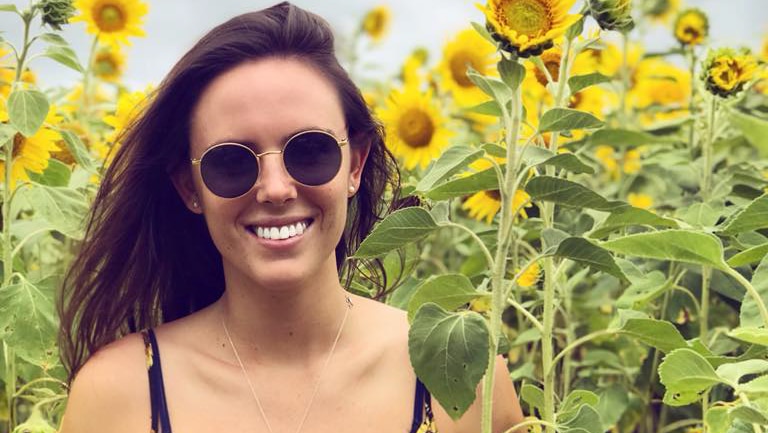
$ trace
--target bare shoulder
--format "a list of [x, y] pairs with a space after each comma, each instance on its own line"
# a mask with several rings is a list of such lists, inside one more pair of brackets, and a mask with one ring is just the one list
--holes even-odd
[[114, 433], [149, 431], [151, 422], [140, 414], [149, 415], [149, 391], [143, 339], [140, 334], [134, 333], [126, 336], [102, 348], [92, 355], [77, 373], [70, 390], [66, 409], [59, 433], [95, 433], [107, 430]]

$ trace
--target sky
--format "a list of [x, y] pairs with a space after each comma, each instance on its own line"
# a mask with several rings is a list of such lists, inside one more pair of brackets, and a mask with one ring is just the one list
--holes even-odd
[[[294, 0], [294, 4], [319, 14], [329, 21], [340, 39], [352, 33], [367, 10], [379, 4], [388, 5], [392, 12], [392, 21], [388, 36], [378, 45], [362, 43], [357, 46], [361, 61], [361, 75], [375, 79], [384, 79], [397, 73], [403, 60], [416, 46], [429, 49], [432, 64], [439, 58], [443, 45], [454, 33], [468, 26], [471, 21], [484, 22], [482, 15], [475, 5], [479, 0]], [[150, 12], [145, 18], [146, 37], [133, 39], [133, 44], [127, 51], [128, 63], [124, 83], [131, 89], [143, 88], [148, 84], [157, 84], [179, 58], [210, 28], [238, 14], [271, 6], [275, 1], [249, 0], [148, 0]], [[710, 17], [712, 46], [735, 46], [746, 45], [756, 50], [764, 36], [768, 34], [768, 0], [687, 0], [686, 5], [702, 8]], [[40, 86], [68, 86], [78, 81], [78, 74], [45, 59], [35, 59], [31, 66], [38, 73]], [[67, 25], [64, 36], [73, 46], [81, 61], [85, 61], [90, 46], [91, 36], [85, 33], [85, 23]], [[22, 29], [20, 20], [7, 13], [0, 13], [0, 30], [5, 38], [14, 43], [20, 41]], [[643, 39], [651, 51], [672, 47], [673, 42], [668, 30], [655, 26]], [[27, 0], [11, 1], [20, 7], [28, 4]]]

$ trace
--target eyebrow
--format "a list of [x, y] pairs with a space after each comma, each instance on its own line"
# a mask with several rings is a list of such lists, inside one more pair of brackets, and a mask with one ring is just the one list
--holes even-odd
[[[281, 137], [280, 142], [282, 146], [292, 137], [299, 133], [307, 131], [316, 130], [326, 132], [337, 138], [337, 140], [342, 140], [335, 133], [334, 131], [328, 128], [317, 126], [309, 126], [296, 129]], [[203, 151], [204, 152], [211, 147], [224, 143], [233, 143], [242, 144], [254, 148], [258, 147], [258, 142], [250, 140], [234, 138], [235, 137], [229, 137], [222, 140], [218, 140], [208, 145]]]

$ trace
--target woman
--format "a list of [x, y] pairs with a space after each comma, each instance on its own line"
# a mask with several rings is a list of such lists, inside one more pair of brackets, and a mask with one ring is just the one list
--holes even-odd
[[[380, 128], [371, 116], [359, 92], [335, 59], [331, 30], [320, 17], [283, 2], [266, 10], [237, 17], [212, 30], [180, 60], [160, 87], [148, 107], [123, 138], [123, 144], [105, 176], [94, 205], [85, 242], [67, 278], [60, 303], [62, 353], [73, 382], [60, 433], [177, 431], [187, 433], [220, 431], [279, 432], [477, 432], [480, 418], [479, 402], [459, 422], [453, 422], [416, 379], [408, 358], [408, 324], [404, 312], [346, 292], [340, 282], [348, 252], [355, 249], [383, 211], [381, 198], [388, 187], [396, 193], [398, 182], [392, 156], [384, 147]], [[522, 418], [516, 396], [501, 359], [495, 397], [494, 431], [503, 431]]]

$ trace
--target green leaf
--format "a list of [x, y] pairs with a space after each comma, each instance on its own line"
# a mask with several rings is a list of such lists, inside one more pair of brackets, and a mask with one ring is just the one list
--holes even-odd
[[738, 212], [726, 222], [721, 232], [726, 235], [731, 235], [749, 231], [756, 230], [768, 227], [768, 194], [763, 194], [748, 204], [745, 208]]
[[603, 238], [617, 230], [630, 226], [644, 226], [667, 227], [678, 228], [678, 223], [673, 219], [663, 217], [644, 209], [627, 205], [615, 208], [602, 224], [589, 234], [589, 237], [595, 239]]
[[502, 106], [512, 99], [512, 93], [508, 86], [502, 81], [496, 78], [483, 76], [470, 66], [467, 66], [467, 77], [485, 93], [495, 99]]
[[572, 390], [559, 407], [557, 416], [558, 422], [566, 422], [573, 419], [578, 413], [580, 409], [583, 405], [588, 405], [594, 407], [598, 405], [600, 399], [598, 395], [588, 390]]
[[591, 174], [595, 173], [594, 169], [590, 166], [582, 161], [579, 157], [574, 154], [568, 153], [559, 154], [552, 157], [541, 163], [540, 165], [548, 165], [557, 167], [571, 172], [575, 174], [582, 174], [584, 173]]
[[608, 145], [619, 148], [628, 147], [634, 147], [648, 144], [663, 143], [672, 143], [675, 141], [666, 136], [656, 135], [650, 134], [645, 132], [621, 129], [610, 129], [606, 128], [595, 132], [589, 138], [589, 142], [591, 146], [604, 145]]
[[608, 201], [599, 194], [584, 186], [572, 181], [550, 176], [536, 176], [525, 185], [525, 191], [530, 195], [532, 200], [550, 201], [558, 204], [564, 206], [593, 209], [605, 212], [610, 212], [620, 207], [627, 206], [626, 203], [618, 201]]
[[736, 267], [753, 264], [762, 260], [768, 253], [768, 243], [764, 243], [764, 244], [752, 247], [732, 256], [731, 258], [727, 260], [727, 264], [732, 267]]
[[600, 415], [595, 408], [589, 405], [582, 405], [576, 415], [571, 419], [564, 423], [559, 425], [558, 431], [562, 433], [604, 433], [603, 425]]
[[490, 100], [462, 110], [464, 112], [470, 112], [479, 114], [492, 116], [499, 117], [504, 116], [499, 105], [495, 100]]
[[476, 291], [472, 283], [465, 275], [459, 274], [446, 274], [444, 275], [432, 276], [422, 283], [415, 292], [408, 305], [408, 315], [409, 321], [412, 321], [418, 309], [424, 304], [430, 302], [434, 303], [447, 310], [451, 311], [477, 298], [488, 294]]
[[704, 422], [706, 429], [709, 433], [726, 433], [731, 423], [731, 419], [728, 411], [728, 407], [722, 406], [716, 406], [708, 408], [704, 418]]
[[721, 215], [722, 210], [714, 207], [707, 203], [695, 203], [690, 206], [691, 207], [680, 209], [678, 213], [681, 219], [691, 225], [697, 227], [709, 228], [714, 227]]
[[45, 284], [38, 286], [22, 278], [19, 283], [0, 288], [0, 338], [14, 348], [15, 353], [23, 359], [37, 365], [54, 365], [57, 359], [56, 340], [57, 323], [55, 316], [53, 301], [54, 293], [53, 288]]
[[498, 70], [503, 81], [508, 87], [513, 92], [518, 89], [524, 78], [526, 73], [525, 68], [517, 61], [509, 60], [502, 57], [501, 61], [498, 64]]
[[700, 395], [721, 381], [713, 368], [705, 358], [693, 350], [686, 348], [679, 348], [666, 355], [658, 370], [660, 379], [666, 388], [666, 392], [663, 399], [664, 403], [673, 406], [683, 406], [700, 400]]
[[10, 95], [8, 99], [8, 113], [10, 122], [20, 133], [26, 137], [32, 137], [42, 125], [49, 110], [49, 103], [47, 97], [41, 92], [34, 90], [16, 89]]
[[768, 395], [768, 375], [763, 375], [748, 382], [737, 386], [736, 391], [740, 393], [745, 393], [750, 395], [750, 397], [763, 396]]
[[669, 353], [677, 349], [689, 347], [687, 343], [675, 326], [668, 322], [662, 320], [633, 318], [628, 320], [617, 332], [630, 336], [640, 341], [665, 353]]
[[534, 385], [526, 383], [522, 387], [520, 396], [522, 400], [530, 406], [529, 413], [533, 413], [534, 409], [543, 410], [544, 406], [544, 395], [543, 390]]
[[651, 272], [643, 275], [639, 278], [634, 279], [630, 277], [631, 284], [616, 301], [617, 308], [630, 308], [642, 310], [650, 302], [663, 294], [672, 287], [674, 283], [674, 279], [666, 279], [665, 274], [657, 270]]
[[617, 425], [627, 410], [630, 404], [630, 397], [632, 394], [627, 392], [625, 387], [615, 382], [612, 386], [599, 389], [599, 402], [595, 407], [600, 414], [603, 424], [603, 431], [610, 431], [613, 427]]
[[739, 362], [724, 364], [720, 366], [716, 369], [716, 373], [727, 383], [734, 388], [738, 385], [741, 378], [746, 375], [759, 374], [768, 371], [768, 361], [761, 359], [753, 359]]
[[495, 169], [490, 168], [474, 174], [449, 181], [434, 188], [427, 192], [426, 196], [432, 200], [439, 201], [472, 194], [480, 191], [491, 190], [499, 190], [498, 178]]
[[761, 157], [768, 157], [768, 121], [763, 120], [756, 117], [733, 110], [730, 111], [729, 120], [731, 124], [742, 132], [746, 138], [758, 151]]
[[681, 230], [665, 230], [663, 231], [634, 234], [603, 242], [599, 245], [616, 253], [639, 257], [661, 260], [676, 261], [701, 265], [708, 265], [722, 270], [727, 266], [724, 262], [722, 244], [715, 236], [701, 232]]
[[419, 207], [411, 207], [396, 211], [386, 217], [376, 225], [368, 236], [364, 240], [355, 253], [355, 257], [364, 258], [370, 258], [380, 256], [392, 250], [422, 239], [439, 227], [427, 210]]
[[539, 132], [545, 132], [564, 131], [578, 129], [596, 129], [603, 126], [605, 123], [593, 115], [587, 112], [577, 110], [561, 108], [553, 108], [544, 113], [541, 119], [539, 127]]
[[0, 12], [11, 12], [18, 13], [18, 10], [15, 4], [0, 4]]
[[[763, 325], [763, 323], [756, 300], [746, 292], [741, 305], [740, 314], [740, 327], [758, 327]], [[757, 292], [764, 303], [768, 304], [768, 256], [765, 256], [755, 270], [752, 276], [751, 283], [754, 288]]]
[[571, 237], [560, 242], [554, 255], [560, 257], [566, 258], [590, 267], [596, 270], [608, 273], [621, 280], [626, 280], [626, 277], [621, 270], [616, 264], [612, 255], [606, 250], [581, 237]]
[[427, 303], [420, 308], [415, 317], [409, 332], [409, 350], [411, 362], [417, 375], [454, 420], [458, 419], [465, 413], [476, 397], [476, 389], [488, 366], [489, 334], [485, 321], [482, 316], [474, 312], [449, 313], [434, 303]]
[[43, 53], [42, 55], [51, 59], [69, 68], [82, 73], [84, 70], [80, 63], [74, 50], [68, 46], [54, 45], [49, 45]]
[[9, 124], [4, 123], [0, 123], [0, 149], [5, 146], [5, 144], [13, 138], [17, 132], [15, 128]]
[[36, 184], [23, 190], [23, 195], [38, 215], [52, 225], [55, 229], [69, 237], [77, 240], [82, 239], [83, 233], [84, 218], [88, 210], [88, 206], [85, 196], [81, 193], [75, 190], [64, 187], [53, 187], [40, 184]]
[[768, 329], [751, 326], [752, 327], [747, 327], [741, 326], [727, 332], [727, 335], [732, 338], [754, 344], [768, 347]]
[[500, 158], [507, 158], [506, 152], [506, 148], [494, 143], [484, 143], [481, 147], [487, 154], [493, 157]]
[[483, 156], [483, 150], [476, 149], [465, 146], [452, 146], [442, 153], [439, 158], [431, 168], [422, 178], [418, 183], [416, 187], [416, 191], [428, 191], [436, 185], [456, 173], [464, 169], [472, 162]]
[[572, 40], [576, 38], [582, 34], [584, 25], [585, 17], [583, 16], [569, 27], [566, 31], [565, 35], [568, 40]]
[[50, 159], [48, 162], [48, 167], [40, 174], [32, 172], [28, 172], [30, 179], [35, 182], [45, 185], [50, 186], [64, 187], [68, 185], [71, 175], [71, 170], [67, 165], [55, 159]]
[[471, 22], [472, 27], [482, 36], [493, 45], [496, 45], [497, 43], [492, 37], [486, 28], [482, 25], [476, 22]]
[[60, 133], [69, 151], [73, 156], [78, 165], [88, 172], [91, 173], [96, 173], [96, 169], [94, 165], [93, 158], [88, 150], [77, 135], [70, 131], [60, 130]]
[[759, 408], [754, 405], [748, 405], [749, 403], [730, 408], [729, 413], [733, 419], [740, 419], [749, 423], [764, 425], [768, 424], [768, 415]]
[[612, 78], [596, 72], [588, 74], [572, 76], [568, 81], [569, 87], [571, 91], [571, 94], [575, 94], [584, 89], [591, 86], [604, 83], [611, 82]]
[[39, 36], [40, 40], [52, 45], [61, 46], [69, 46], [69, 42], [60, 35], [55, 33], [44, 33]]

